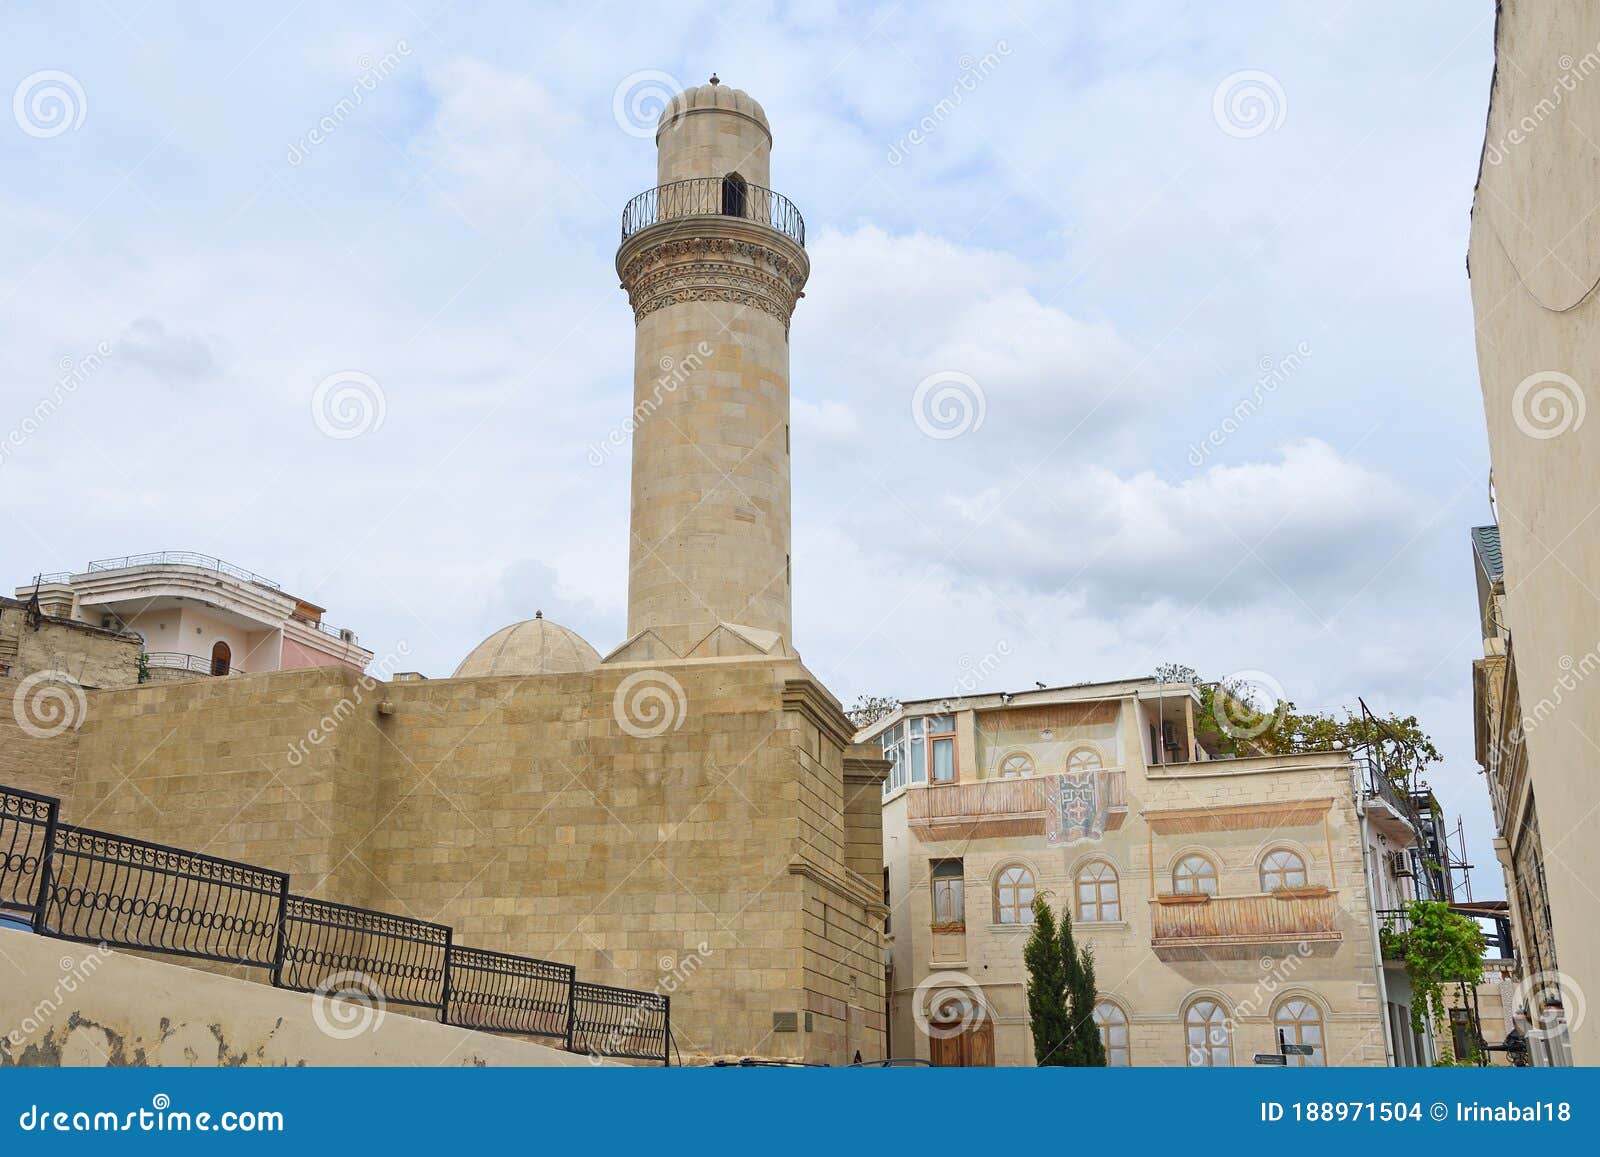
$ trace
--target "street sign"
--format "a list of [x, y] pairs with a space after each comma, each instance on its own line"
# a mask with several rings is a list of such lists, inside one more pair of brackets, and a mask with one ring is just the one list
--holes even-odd
[[1258, 1065], [1273, 1066], [1286, 1066], [1286, 1056], [1276, 1053], [1268, 1054], [1254, 1054], [1254, 1064]]
[[1312, 1056], [1315, 1052], [1315, 1047], [1310, 1045], [1285, 1043], [1281, 1045], [1281, 1050], [1283, 1054], [1291, 1056]]

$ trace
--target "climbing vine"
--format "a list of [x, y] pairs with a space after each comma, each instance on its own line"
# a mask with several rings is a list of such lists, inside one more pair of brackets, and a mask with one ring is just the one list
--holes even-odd
[[1442, 1063], [1476, 1063], [1476, 1056], [1455, 1058], [1444, 988], [1454, 984], [1465, 994], [1482, 981], [1482, 959], [1485, 947], [1482, 930], [1474, 920], [1451, 911], [1447, 902], [1413, 901], [1408, 905], [1408, 927], [1403, 931], [1384, 928], [1385, 949], [1403, 957], [1412, 988], [1411, 1020], [1414, 1029], [1421, 1033], [1431, 1026], [1440, 1049]]

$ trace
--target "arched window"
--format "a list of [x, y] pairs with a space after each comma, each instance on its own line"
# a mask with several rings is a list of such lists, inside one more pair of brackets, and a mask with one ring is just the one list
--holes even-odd
[[933, 921], [936, 926], [964, 926], [964, 873], [962, 860], [939, 860], [932, 865], [931, 882], [933, 905]]
[[1007, 778], [1031, 776], [1034, 771], [1034, 763], [1031, 757], [1025, 753], [1014, 753], [1004, 758], [998, 772], [1000, 778]]
[[1006, 925], [1031, 925], [1033, 921], [1032, 905], [1035, 897], [1035, 880], [1031, 871], [1019, 865], [1014, 865], [1001, 872], [997, 879], [995, 889], [995, 923]]
[[1116, 871], [1109, 863], [1097, 860], [1084, 865], [1076, 877], [1077, 919], [1081, 922], [1115, 922], [1121, 920], [1119, 881]]
[[1066, 769], [1070, 772], [1098, 769], [1104, 766], [1103, 760], [1097, 750], [1089, 747], [1078, 747], [1069, 752], [1066, 763]]
[[1130, 1063], [1127, 1017], [1119, 1005], [1111, 1001], [1103, 1000], [1094, 1005], [1093, 1018], [1099, 1031], [1108, 1067], [1128, 1067]]
[[1173, 877], [1174, 891], [1179, 894], [1198, 894], [1215, 895], [1217, 891], [1217, 875], [1215, 865], [1203, 855], [1193, 854], [1182, 858], [1174, 868]]
[[231, 667], [231, 650], [227, 643], [220, 640], [213, 645], [211, 657], [211, 675], [216, 676], [224, 676], [229, 674]]
[[1286, 1064], [1299, 1067], [1322, 1067], [1326, 1064], [1321, 1013], [1316, 1005], [1304, 999], [1292, 998], [1282, 1002], [1275, 1011], [1274, 1023], [1280, 1042], [1311, 1046], [1314, 1051], [1309, 1055], [1294, 1055], [1286, 1058]]
[[1185, 1022], [1188, 1063], [1191, 1067], [1231, 1067], [1231, 1032], [1226, 1012], [1218, 1002], [1210, 1000], [1198, 1000], [1191, 1004], [1185, 1012]]
[[737, 173], [729, 173], [722, 180], [722, 214], [739, 217], [745, 217], [748, 198], [748, 185], [744, 178]]
[[1307, 874], [1304, 860], [1296, 853], [1287, 849], [1278, 849], [1266, 854], [1260, 865], [1261, 892], [1270, 893], [1285, 888], [1299, 888], [1307, 885]]

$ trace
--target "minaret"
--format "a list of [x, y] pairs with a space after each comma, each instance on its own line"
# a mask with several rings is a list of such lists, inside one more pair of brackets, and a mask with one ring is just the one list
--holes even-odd
[[759, 103], [713, 78], [672, 98], [659, 121], [657, 186], [636, 196], [624, 210], [616, 267], [636, 316], [628, 638], [651, 630], [674, 654], [685, 656], [723, 624], [767, 651], [769, 633], [791, 650], [789, 322], [809, 272], [802, 217], [790, 202], [769, 188], [770, 127]]

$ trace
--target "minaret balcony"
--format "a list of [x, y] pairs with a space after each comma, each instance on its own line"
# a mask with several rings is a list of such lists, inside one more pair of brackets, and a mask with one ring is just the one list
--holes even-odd
[[629, 201], [622, 214], [621, 238], [623, 242], [644, 230], [664, 223], [693, 218], [734, 217], [776, 230], [804, 249], [805, 225], [801, 213], [789, 199], [771, 190], [728, 177], [711, 177], [680, 180], [644, 191]]

